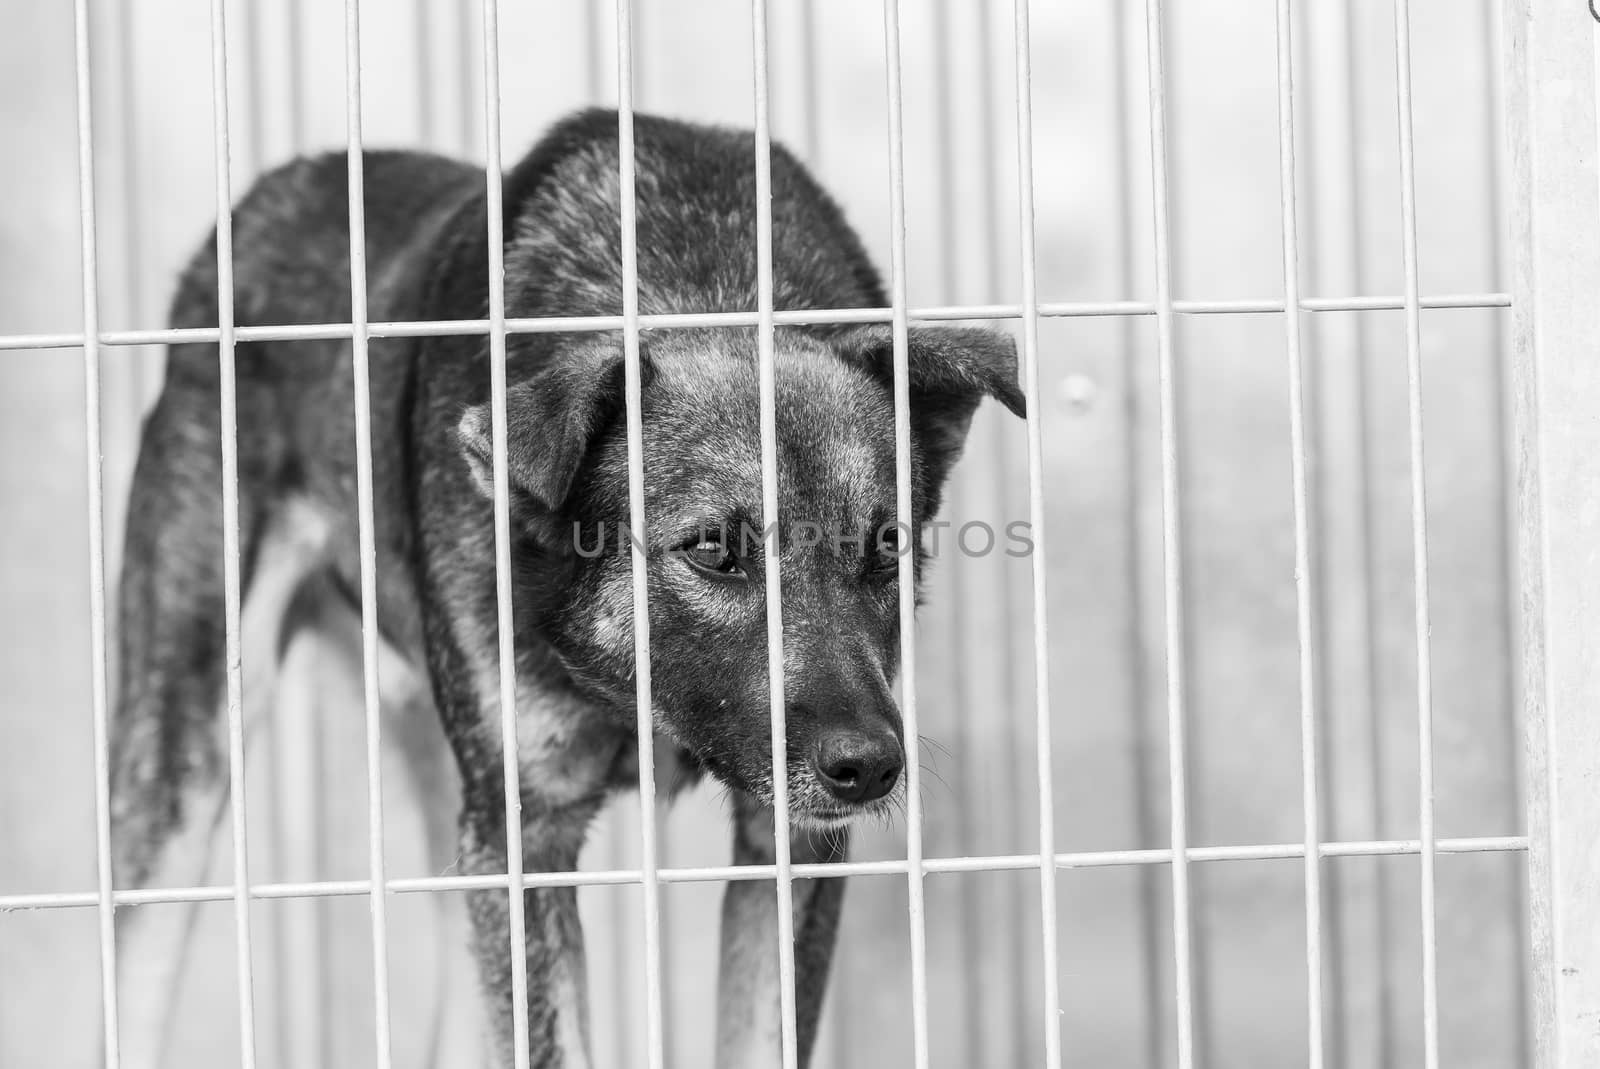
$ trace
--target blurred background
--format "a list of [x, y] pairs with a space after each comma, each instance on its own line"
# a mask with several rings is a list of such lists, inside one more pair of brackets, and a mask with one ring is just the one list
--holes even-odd
[[[1169, 823], [1154, 320], [1047, 318], [1041, 328], [1056, 849], [1069, 852], [1167, 846]], [[1192, 845], [1291, 844], [1303, 835], [1287, 378], [1282, 314], [1180, 316], [1176, 333]], [[1343, 841], [1419, 835], [1403, 313], [1367, 310], [1306, 316], [1324, 836]], [[83, 381], [78, 350], [0, 351], [0, 895], [94, 887]], [[1521, 832], [1508, 519], [1503, 309], [1430, 309], [1423, 314], [1438, 826], [1441, 837]], [[102, 328], [160, 328], [178, 270], [215, 218], [208, 5], [201, 0], [95, 1], [93, 61]], [[1035, 3], [1032, 38], [1039, 289], [1044, 302], [1151, 300], [1154, 293], [1143, 5]], [[1013, 37], [1010, 4], [935, 0], [901, 5], [911, 305], [1020, 301]], [[917, 634], [927, 855], [1008, 854], [1038, 849], [1029, 561], [944, 554]], [[1168, 5], [1167, 68], [1174, 294], [1184, 300], [1282, 298], [1273, 4], [1192, 0]], [[1296, 5], [1302, 289], [1307, 296], [1397, 295], [1403, 291], [1393, 9], [1383, 0]], [[0, 204], [0, 334], [71, 332], [81, 328], [72, 6], [9, 0], [0, 37]], [[1424, 296], [1505, 291], [1497, 18], [1493, 0], [1412, 3], [1420, 270]], [[1061, 1018], [1066, 1065], [1150, 1069], [1174, 1060], [1170, 880], [1166, 866], [1063, 869], [1059, 875]], [[1299, 1064], [1306, 1043], [1303, 868], [1288, 859], [1193, 866], [1198, 1053], [1207, 1067]], [[771, 4], [773, 129], [834, 191], [881, 266], [889, 251], [888, 114], [880, 8], [847, 0]], [[1042, 960], [1037, 872], [927, 876], [931, 1061], [947, 1067], [1035, 1065], [1042, 1053]], [[279, 725], [250, 758], [253, 880], [365, 878], [365, 777], [358, 681], [317, 677], [315, 649], [297, 648]], [[1342, 1068], [1421, 1062], [1419, 861], [1402, 856], [1324, 862], [1328, 1064]], [[254, 905], [261, 1065], [371, 1065], [371, 950], [363, 898]], [[295, 0], [229, 2], [234, 195], [265, 167], [344, 142], [343, 5]], [[1472, 853], [1437, 862], [1442, 1062], [1497, 1069], [1526, 1063], [1522, 854]], [[368, 0], [362, 4], [366, 142], [483, 158], [482, 43], [476, 3]], [[99, 1037], [96, 913], [64, 909], [0, 915], [0, 1063], [92, 1065]], [[909, 1065], [911, 1010], [905, 879], [852, 879], [817, 1066]], [[743, 126], [753, 121], [750, 8], [743, 0], [636, 1], [636, 102], [642, 111]], [[614, 26], [609, 2], [500, 5], [503, 136], [508, 163], [572, 107], [615, 101]], [[440, 1066], [483, 1064], [458, 922], [427, 895], [399, 895], [389, 907], [396, 1065], [420, 1066], [438, 987], [454, 991]], [[642, 1063], [640, 890], [585, 888], [597, 1065]], [[667, 1030], [671, 1065], [710, 1064], [718, 885], [664, 887]], [[231, 902], [201, 906], [197, 950], [183, 985], [175, 1066], [233, 1064], [238, 1055]], [[160, 383], [161, 351], [109, 346], [104, 353], [107, 538], [113, 575], [139, 422]], [[1027, 516], [1024, 427], [988, 408], [979, 417], [946, 517], [1004, 522]], [[730, 856], [716, 791], [702, 788], [662, 818], [664, 865], [720, 864]], [[385, 769], [390, 875], [429, 874], [417, 807], [398, 761]], [[584, 858], [588, 868], [637, 865], [639, 806], [630, 794], [611, 807]], [[859, 835], [857, 858], [904, 856], [902, 829]]]

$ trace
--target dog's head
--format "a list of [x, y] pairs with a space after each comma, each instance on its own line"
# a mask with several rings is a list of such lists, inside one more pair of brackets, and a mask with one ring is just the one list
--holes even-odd
[[[925, 548], [917, 533], [933, 514], [980, 400], [988, 394], [1022, 415], [1014, 342], [1003, 334], [974, 329], [910, 328], [908, 339], [913, 517], [897, 517], [892, 333], [888, 325], [866, 325], [827, 334], [780, 328], [775, 340], [778, 519], [789, 799], [793, 818], [831, 824], [893, 804], [907, 747], [889, 684], [898, 666], [900, 555], [910, 553], [919, 572]], [[644, 482], [651, 676], [656, 725], [724, 783], [772, 802], [766, 597], [771, 539], [764, 528], [758, 365], [753, 331], [675, 331], [647, 335], [641, 359]], [[542, 372], [508, 390], [508, 468], [521, 553], [541, 563], [538, 627], [580, 686], [631, 718], [636, 686], [623, 347], [619, 335], [595, 335], [564, 341]], [[488, 488], [492, 467], [488, 405], [467, 410], [458, 434], [479, 485]]]

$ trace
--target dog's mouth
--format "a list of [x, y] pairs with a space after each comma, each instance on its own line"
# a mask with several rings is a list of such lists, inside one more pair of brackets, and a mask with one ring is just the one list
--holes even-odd
[[888, 824], [899, 807], [892, 795], [877, 802], [857, 806], [817, 808], [790, 806], [790, 823], [793, 828], [810, 831], [835, 831], [866, 823]]
[[[801, 829], [825, 831], [844, 829], [854, 825], [873, 824], [888, 826], [896, 814], [904, 809], [905, 783], [903, 776], [889, 793], [869, 801], [841, 802], [827, 796], [810, 777], [800, 776], [791, 782], [788, 808], [791, 826]], [[770, 788], [762, 793], [766, 794], [765, 803], [770, 806], [773, 802]]]
[[[815, 831], [834, 831], [865, 823], [890, 824], [896, 812], [903, 810], [906, 786], [903, 774], [889, 793], [870, 801], [851, 803], [839, 802], [829, 797], [813, 775], [794, 769], [791, 773], [787, 807], [791, 826], [797, 829]], [[758, 780], [742, 774], [728, 763], [711, 756], [698, 757], [701, 768], [725, 785], [748, 795], [762, 806], [769, 808], [775, 807], [775, 793], [769, 773]]]

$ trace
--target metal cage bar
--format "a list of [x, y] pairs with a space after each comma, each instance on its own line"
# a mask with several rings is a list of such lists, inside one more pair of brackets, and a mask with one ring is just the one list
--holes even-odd
[[1520, 575], [1522, 583], [1523, 708], [1528, 752], [1529, 883], [1535, 1064], [1540, 1069], [1585, 1069], [1600, 1063], [1600, 858], [1593, 840], [1600, 823], [1600, 665], [1593, 654], [1600, 645], [1600, 511], [1594, 506], [1600, 479], [1600, 364], [1595, 359], [1600, 330], [1600, 177], [1597, 173], [1596, 30], [1582, 4], [1554, 0], [1511, 0], [1504, 7], [1508, 131], [1510, 135], [1516, 308], [1512, 376], [1515, 410]]
[[1174, 312], [1171, 287], [1170, 239], [1162, 0], [1147, 0], [1146, 19], [1156, 303], [1158, 380], [1161, 470], [1163, 589], [1169, 755], [1170, 812], [1173, 900], [1173, 953], [1178, 1069], [1191, 1069], [1195, 1060], [1193, 970], [1186, 775], [1185, 673], [1183, 635], [1182, 554], [1178, 481], [1177, 402], [1174, 366]]
[[[100, 331], [87, 0], [75, 0], [83, 320], [82, 332], [0, 338], [0, 349], [83, 347], [85, 377], [97, 873], [95, 891], [0, 896], [0, 910], [92, 907], [98, 910], [107, 1064], [118, 1064], [114, 907], [162, 902], [233, 901], [242, 1065], [255, 1065], [251, 900], [370, 895], [378, 1064], [391, 1064], [385, 895], [502, 888], [510, 896], [515, 1062], [526, 1069], [528, 1038], [524, 889], [638, 884], [643, 888], [649, 1064], [664, 1065], [659, 884], [775, 879], [778, 897], [783, 1062], [796, 1066], [792, 879], [878, 874], [906, 877], [910, 896], [914, 1057], [919, 1069], [929, 1062], [924, 878], [930, 873], [1038, 870], [1041, 883], [1047, 1064], [1060, 1064], [1055, 877], [1059, 868], [1171, 865], [1178, 1064], [1194, 1064], [1189, 864], [1225, 860], [1299, 859], [1304, 869], [1310, 1065], [1323, 1064], [1321, 858], [1418, 855], [1422, 873], [1424, 1055], [1430, 1069], [1439, 1064], [1435, 881], [1437, 854], [1529, 850], [1538, 1064], [1568, 1069], [1600, 1062], [1600, 1039], [1588, 1025], [1600, 1004], [1596, 927], [1600, 864], [1582, 833], [1600, 825], [1600, 733], [1591, 714], [1600, 675], [1589, 653], [1600, 640], [1600, 574], [1590, 549], [1600, 537], [1600, 515], [1591, 507], [1600, 453], [1600, 377], [1592, 352], [1600, 323], [1592, 295], [1600, 290], [1600, 191], [1595, 172], [1593, 35], [1580, 7], [1551, 0], [1511, 0], [1507, 6], [1517, 268], [1516, 390], [1532, 836], [1438, 839], [1434, 827], [1428, 558], [1423, 430], [1421, 309], [1507, 307], [1506, 293], [1420, 294], [1408, 0], [1394, 2], [1405, 288], [1400, 297], [1302, 298], [1298, 276], [1291, 0], [1279, 0], [1277, 51], [1284, 298], [1183, 302], [1172, 298], [1161, 2], [1147, 0], [1156, 300], [1040, 303], [1036, 283], [1028, 0], [1015, 0], [1022, 279], [1021, 303], [908, 308], [899, 2], [883, 3], [890, 137], [891, 307], [777, 313], [773, 304], [767, 4], [754, 0], [758, 309], [749, 313], [641, 315], [638, 304], [630, 0], [616, 0], [624, 284], [621, 316], [508, 319], [504, 306], [497, 0], [482, 0], [490, 287], [489, 317], [459, 322], [369, 323], [364, 238], [360, 17], [357, 0], [345, 0], [351, 322], [239, 328], [234, 322], [226, 0], [211, 2], [218, 322], [216, 329]], [[909, 523], [911, 500], [907, 329], [912, 320], [1020, 319], [1028, 421], [1030, 519], [1043, 542], [1044, 504], [1038, 327], [1040, 317], [1148, 316], [1156, 317], [1159, 378], [1172, 840], [1170, 849], [1058, 853], [1054, 847], [1045, 561], [1033, 561], [1040, 848], [1035, 855], [924, 858], [917, 760], [908, 754], [908, 845], [904, 860], [793, 865], [789, 854], [775, 412], [777, 325], [888, 322], [893, 326], [897, 517]], [[505, 874], [388, 879], [384, 863], [369, 339], [483, 334], [491, 360], [500, 700], [508, 861]], [[105, 347], [215, 341], [221, 376], [228, 766], [233, 838], [233, 879], [228, 885], [115, 891], [111, 876], [105, 563], [99, 417]], [[521, 846], [505, 401], [507, 334], [621, 330], [625, 347], [642, 853], [639, 869], [524, 873]], [[246, 827], [235, 345], [244, 340], [349, 338], [353, 354], [369, 835], [368, 879], [251, 884]], [[657, 867], [641, 397], [641, 329], [755, 326], [760, 363], [764, 525], [771, 539], [767, 613], [777, 860], [772, 866]], [[1305, 841], [1233, 847], [1191, 847], [1188, 837], [1173, 332], [1176, 315], [1283, 313], [1289, 374]], [[1419, 741], [1419, 838], [1324, 843], [1317, 802], [1318, 719], [1307, 481], [1306, 405], [1300, 331], [1307, 311], [1402, 309], [1406, 324]], [[899, 563], [905, 734], [917, 745], [913, 563]], [[807, 106], [807, 141], [814, 141], [815, 107]]]
[[[1168, 865], [1175, 855], [1170, 848], [1055, 853], [1054, 867], [1065, 869]], [[629, 885], [642, 883], [642, 869], [527, 872], [519, 878], [522, 888]], [[371, 893], [370, 880], [352, 880], [264, 883], [247, 888], [251, 897], [265, 899], [354, 896]], [[1033, 854], [924, 858], [923, 869], [928, 873], [1027, 871], [1039, 868], [1040, 856]], [[1304, 858], [1304, 842], [1187, 848], [1191, 862], [1287, 860]], [[230, 885], [131, 889], [114, 892], [117, 906], [202, 901], [226, 901], [234, 895]], [[385, 888], [392, 893], [429, 893], [505, 887], [506, 875], [496, 874], [390, 878]], [[661, 883], [695, 883], [774, 879], [776, 865], [740, 865], [657, 869]], [[794, 864], [792, 869], [795, 879], [904, 874], [910, 867], [902, 860]], [[1317, 853], [1323, 858], [1409, 856], [1421, 852], [1419, 839], [1322, 842]], [[0, 911], [95, 907], [99, 900], [97, 891], [20, 894], [0, 896]], [[1526, 852], [1530, 841], [1528, 836], [1441, 838], [1435, 844], [1439, 854]]]
[[1401, 191], [1402, 243], [1404, 261], [1408, 415], [1410, 449], [1412, 549], [1413, 553], [1417, 709], [1419, 744], [1418, 774], [1421, 884], [1423, 1049], [1426, 1069], [1438, 1069], [1438, 1020], [1434, 788], [1432, 708], [1431, 627], [1423, 417], [1423, 393], [1412, 92], [1409, 0], [1394, 0]]
[[[1382, 769], [1384, 745], [1380, 729], [1387, 709], [1380, 674], [1384, 656], [1378, 625], [1383, 615], [1377, 575], [1381, 551], [1378, 506], [1374, 489], [1379, 462], [1372, 397], [1379, 359], [1374, 342], [1375, 333], [1367, 317], [1357, 316], [1352, 325], [1355, 369], [1357, 466], [1360, 476], [1360, 528], [1355, 569], [1360, 578], [1360, 617], [1364, 634], [1365, 712], [1369, 739], [1366, 755], [1373, 769]], [[1377, 998], [1376, 1043], [1380, 1058], [1393, 1060], [1396, 1029], [1394, 1012], [1395, 970], [1387, 948], [1396, 941], [1391, 868], [1379, 865], [1372, 876], [1376, 903], [1375, 942], [1367, 948], [1375, 960]], [[1352, 147], [1361, 144], [1361, 116], [1357, 89], [1360, 70], [1359, 17], [1355, 5], [1346, 5], [1342, 13], [1339, 41], [1342, 52], [1344, 135]], [[1350, 212], [1357, 225], [1351, 228], [1351, 285], [1359, 291], [1368, 279], [1369, 249], [1360, 222], [1367, 204], [1360, 153], [1350, 152], [1345, 177], [1350, 189]], [[1380, 773], [1372, 777], [1372, 833], [1381, 839], [1389, 833], [1389, 787]]]
[[222, 485], [224, 597], [227, 740], [232, 833], [233, 877], [241, 1069], [255, 1069], [256, 1052], [253, 962], [250, 909], [241, 633], [241, 548], [240, 543], [234, 287], [232, 239], [230, 122], [229, 117], [226, 0], [213, 0], [211, 10], [213, 126], [215, 183], [218, 341]]
[[[374, 889], [385, 886], [382, 724], [378, 664], [379, 644], [370, 361], [367, 327], [368, 312], [364, 196], [364, 152], [362, 138], [360, 0], [345, 0], [347, 167], [352, 371], [355, 432], [362, 666], [368, 797], [368, 865]], [[380, 891], [369, 895], [374, 993], [375, 1056], [380, 1069], [392, 1066], [386, 894]]]
[[1277, 7], [1277, 61], [1281, 219], [1289, 403], [1300, 717], [1303, 825], [1306, 848], [1304, 857], [1308, 1052], [1308, 1069], [1320, 1069], [1324, 1063], [1324, 1023], [1321, 862], [1318, 847], [1321, 837], [1318, 760], [1317, 648], [1313, 625], [1315, 606], [1310, 545], [1307, 429], [1307, 392], [1301, 336], [1300, 269], [1294, 102], [1293, 5], [1291, 0], [1279, 0]]
[[780, 514], [776, 397], [769, 61], [766, 0], [752, 0], [752, 27], [756, 219], [757, 327], [760, 444], [762, 483], [762, 527], [766, 544], [765, 600], [776, 887], [780, 1022], [780, 1055], [783, 1069], [798, 1069], [798, 1048], [796, 1010], [793, 893], [791, 857], [781, 573]]
[[890, 183], [891, 305], [896, 486], [896, 524], [904, 539], [898, 561], [898, 575], [901, 711], [908, 758], [905, 763], [907, 868], [913, 1034], [913, 1064], [920, 1069], [928, 1066], [927, 963], [920, 763], [916, 748], [920, 743], [916, 688], [915, 587], [915, 541], [918, 537], [912, 498], [909, 380], [903, 97], [898, 0], [885, 0], [883, 8], [888, 108]]
[[492, 493], [493, 497], [499, 691], [507, 863], [507, 875], [494, 878], [489, 886], [505, 886], [508, 894], [508, 934], [511, 975], [513, 1063], [516, 1069], [528, 1069], [529, 1018], [527, 1001], [526, 908], [524, 897], [520, 777], [516, 723], [516, 676], [509, 495], [503, 217], [498, 22], [498, 0], [482, 0], [482, 50], [484, 66], [484, 136], [486, 152], [486, 243], [488, 258], [489, 317], [489, 353], [491, 377]]
[[[492, 319], [379, 322], [368, 323], [368, 338], [385, 338], [489, 334]], [[1037, 313], [1043, 318], [1127, 317], [1163, 315], [1155, 302], [1127, 301], [1040, 303]], [[622, 316], [558, 317], [505, 318], [504, 329], [507, 334], [622, 330]], [[757, 326], [759, 317], [755, 312], [640, 314], [640, 330]], [[352, 337], [349, 323], [241, 326], [234, 331], [238, 341], [337, 339]], [[774, 312], [774, 323], [785, 326], [891, 322], [894, 313], [890, 308], [795, 310]], [[910, 321], [981, 320], [1021, 319], [1024, 311], [1019, 303], [912, 307], [905, 312]], [[131, 346], [219, 340], [220, 331], [208, 328], [174, 328], [153, 330], [102, 331], [98, 337], [102, 346]], [[1171, 300], [1169, 311], [1175, 315], [1273, 314], [1285, 311], [1282, 299], [1252, 298], [1223, 300]], [[1304, 311], [1339, 312], [1405, 309], [1405, 296], [1378, 295], [1341, 298], [1301, 298], [1300, 306]], [[1510, 307], [1512, 298], [1507, 293], [1463, 293], [1425, 296], [1417, 302], [1422, 309], [1470, 309]], [[75, 348], [84, 344], [82, 332], [0, 336], [0, 351], [11, 349]]]
[[616, 0], [617, 73], [619, 132], [622, 284], [628, 486], [636, 693], [636, 721], [639, 784], [642, 906], [645, 956], [647, 1061], [651, 1069], [663, 1069], [665, 1055], [661, 984], [661, 915], [657, 863], [657, 823], [654, 769], [646, 539], [648, 535], [643, 465], [642, 384], [638, 290], [637, 204], [635, 183], [633, 14], [631, 0]]
[[106, 1069], [117, 1069], [120, 1064], [112, 854], [111, 845], [107, 610], [101, 428], [101, 347], [98, 338], [99, 303], [90, 35], [90, 20], [87, 0], [75, 0], [74, 13], [82, 303], [86, 466], [88, 513], [92, 719], [98, 925], [104, 1054]]
[[1016, 99], [1023, 324], [1022, 366], [1027, 407], [1029, 520], [1037, 548], [1031, 556], [1037, 753], [1040, 897], [1040, 915], [1042, 934], [1045, 1062], [1048, 1067], [1061, 1065], [1060, 1006], [1056, 887], [1056, 866], [1043, 863], [1045, 858], [1054, 855], [1054, 821], [1053, 756], [1049, 675], [1050, 657], [1048, 627], [1045, 510], [1043, 464], [1043, 417], [1041, 406], [1032, 112], [1030, 12], [1028, 0], [1015, 0], [1014, 13]]

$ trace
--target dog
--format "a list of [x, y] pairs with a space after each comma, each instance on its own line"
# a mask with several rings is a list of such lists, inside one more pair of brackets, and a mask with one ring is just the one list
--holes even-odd
[[[842, 860], [848, 824], [896, 804], [907, 747], [890, 684], [898, 668], [900, 553], [926, 565], [921, 537], [984, 396], [1022, 415], [1014, 341], [997, 331], [911, 326], [908, 335], [914, 518], [896, 525], [892, 328], [877, 324], [777, 328], [774, 341], [789, 813], [794, 861]], [[530, 872], [575, 870], [586, 830], [610, 792], [638, 784], [622, 332], [515, 333], [505, 339], [517, 726], [524, 866]], [[640, 346], [653, 729], [679, 772], [662, 777], [667, 792], [708, 773], [731, 794], [735, 863], [774, 860], [765, 596], [761, 465], [756, 332], [750, 327], [647, 331]], [[507, 872], [493, 512], [489, 340], [483, 334], [371, 340], [370, 381], [378, 624], [385, 654], [383, 711], [431, 706], [460, 776], [458, 856], [466, 874]], [[228, 799], [219, 351], [213, 341], [172, 344], [163, 389], [143, 430], [127, 525], [111, 782], [115, 880], [124, 888], [200, 882]], [[267, 715], [280, 656], [292, 634], [322, 611], [360, 612], [351, 344], [341, 339], [238, 343], [236, 388], [243, 695], [247, 734]], [[752, 133], [642, 116], [635, 118], [638, 309], [643, 313], [749, 312], [757, 306], [755, 143]], [[619, 315], [623, 305], [618, 115], [591, 109], [560, 122], [504, 178], [504, 306], [511, 317]], [[488, 316], [488, 211], [484, 172], [461, 162], [413, 152], [368, 151], [363, 157], [368, 308], [371, 320], [480, 320]], [[235, 322], [255, 326], [348, 321], [351, 315], [347, 158], [341, 153], [297, 160], [261, 178], [233, 212]], [[509, 946], [507, 892], [475, 889], [466, 896], [492, 1051], [502, 1066], [512, 1064], [511, 954], [526, 953], [529, 1064], [546, 1069], [588, 1066], [585, 968], [574, 888], [526, 890], [526, 948]], [[879, 277], [839, 207], [788, 151], [771, 148], [772, 275], [777, 309], [879, 308], [888, 303]], [[718, 1002], [718, 1064], [731, 1069], [779, 1063], [776, 896], [770, 882], [733, 881], [724, 894]], [[187, 925], [182, 914], [117, 913], [127, 1069], [148, 1069], [159, 1062]], [[836, 877], [795, 884], [796, 1010], [802, 1065], [814, 1043], [844, 886]], [[216, 328], [219, 287], [214, 233], [183, 273], [170, 317], [175, 328]], [[794, 537], [802, 520], [830, 537]]]

